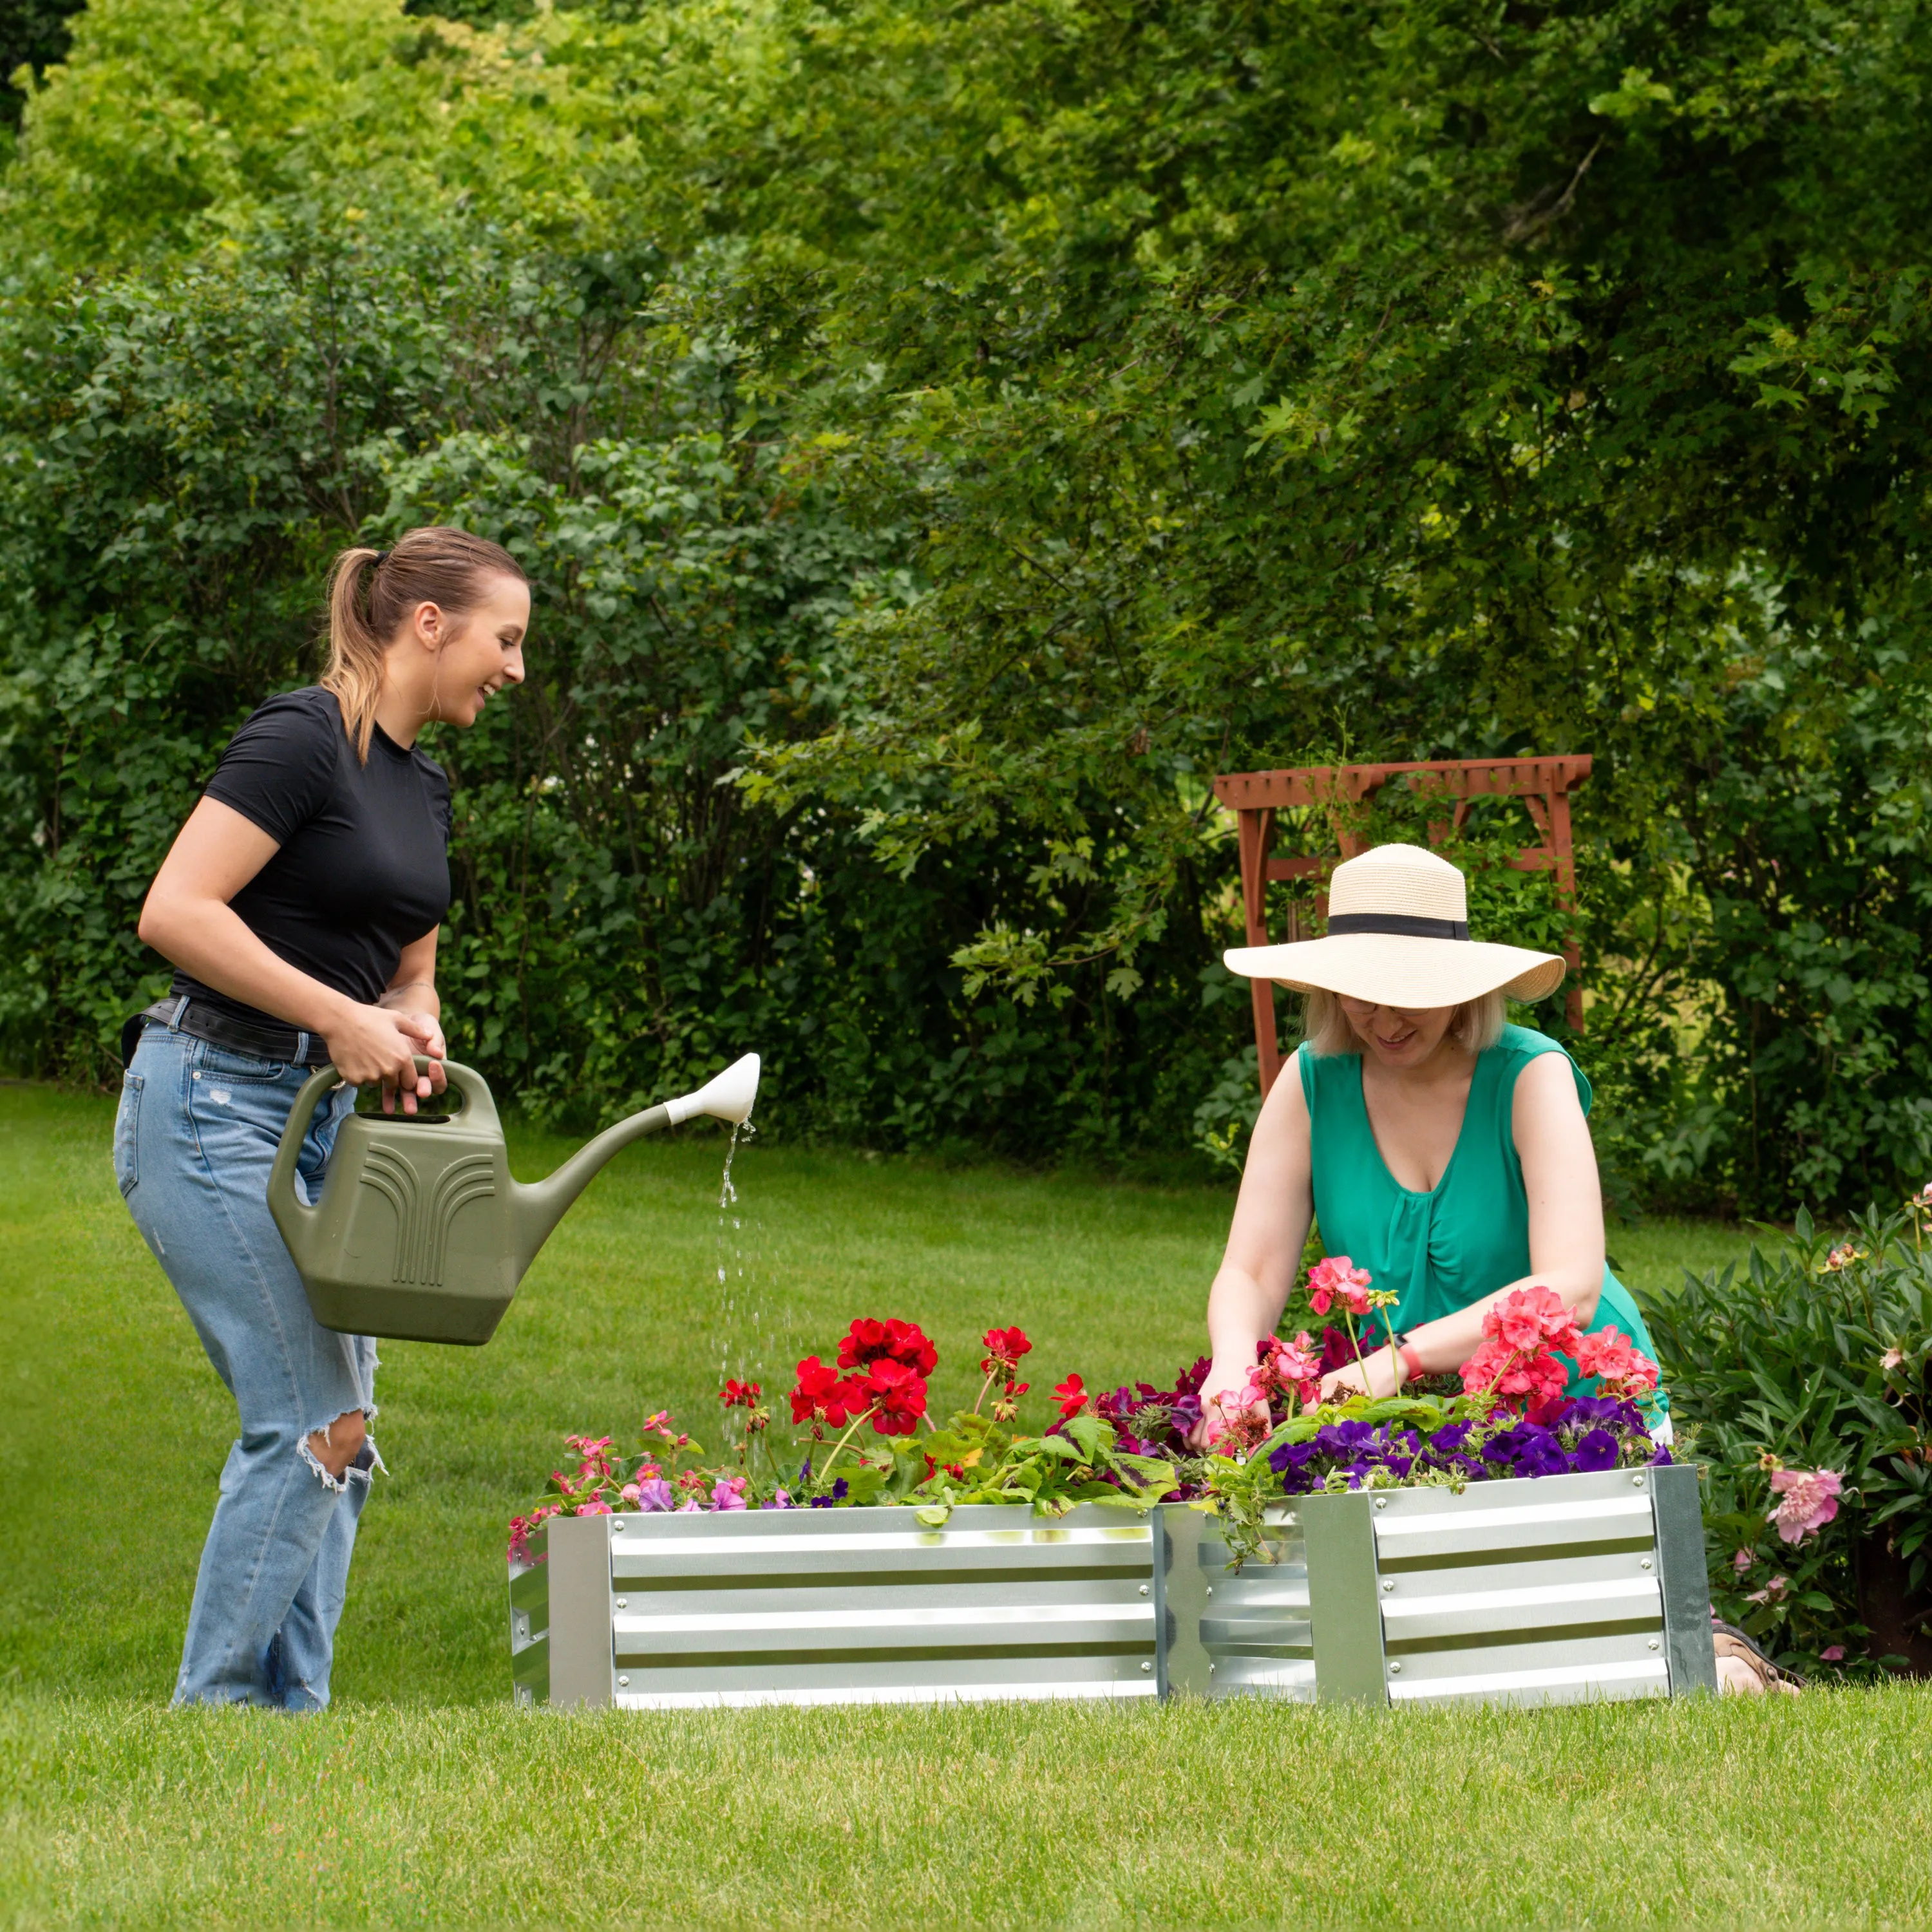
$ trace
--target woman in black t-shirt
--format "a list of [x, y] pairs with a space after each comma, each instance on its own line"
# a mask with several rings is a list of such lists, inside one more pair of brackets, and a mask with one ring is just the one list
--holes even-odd
[[114, 1142], [117, 1178], [134, 1219], [180, 1296], [215, 1369], [236, 1397], [240, 1421], [200, 1564], [175, 1700], [315, 1710], [327, 1704], [331, 1660], [357, 1521], [377, 1459], [367, 1434], [376, 1361], [373, 1342], [321, 1328], [266, 1204], [266, 1179], [295, 1096], [313, 1066], [332, 1061], [346, 1084], [315, 1114], [297, 1170], [311, 1197], [358, 1083], [380, 1083], [384, 1108], [410, 1111], [444, 1085], [440, 1066], [419, 1075], [415, 1056], [444, 1057], [434, 973], [438, 928], [449, 902], [450, 791], [442, 770], [415, 746], [431, 721], [467, 727], [503, 686], [521, 682], [530, 592], [520, 568], [500, 547], [453, 529], [412, 530], [386, 552], [352, 548], [338, 558], [331, 589], [329, 664], [320, 686], [270, 698], [238, 731], [150, 889], [139, 932], [177, 968], [169, 998], [148, 1011], [126, 1075]]

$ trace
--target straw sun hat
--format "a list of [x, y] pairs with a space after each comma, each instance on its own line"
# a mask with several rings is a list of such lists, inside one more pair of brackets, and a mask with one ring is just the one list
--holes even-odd
[[1391, 843], [1339, 864], [1331, 875], [1327, 935], [1312, 940], [1227, 950], [1224, 964], [1238, 976], [1272, 980], [1298, 992], [1323, 991], [1384, 1006], [1413, 1010], [1454, 1006], [1498, 990], [1517, 1000], [1538, 1000], [1555, 990], [1564, 976], [1566, 963], [1560, 956], [1470, 939], [1465, 878], [1458, 868], [1424, 848]]

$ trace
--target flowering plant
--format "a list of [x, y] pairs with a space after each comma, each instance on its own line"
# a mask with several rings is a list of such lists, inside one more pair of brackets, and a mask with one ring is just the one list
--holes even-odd
[[[806, 1432], [795, 1462], [773, 1448], [761, 1384], [731, 1378], [718, 1393], [726, 1412], [743, 1411], [746, 1426], [735, 1470], [698, 1467], [703, 1451], [662, 1412], [648, 1420], [638, 1454], [616, 1455], [610, 1438], [570, 1437], [576, 1470], [552, 1472], [550, 1497], [512, 1523], [512, 1560], [530, 1561], [530, 1534], [550, 1516], [626, 1510], [723, 1510], [902, 1504], [935, 1524], [964, 1504], [1023, 1504], [1051, 1515], [1090, 1502], [1144, 1509], [1162, 1498], [1196, 1502], [1231, 1516], [1237, 1550], [1272, 1499], [1311, 1489], [1405, 1480], [1451, 1482], [1618, 1466], [1654, 1454], [1637, 1412], [1623, 1397], [1655, 1372], [1620, 1336], [1577, 1338], [1572, 1319], [1546, 1288], [1514, 1294], [1492, 1312], [1463, 1395], [1319, 1402], [1324, 1358], [1307, 1333], [1263, 1340], [1246, 1382], [1245, 1412], [1204, 1457], [1192, 1446], [1209, 1360], [1200, 1359], [1164, 1390], [1146, 1382], [1097, 1393], [1071, 1372], [1052, 1389], [1058, 1419], [1041, 1435], [1012, 1426], [1028, 1384], [1017, 1378], [1033, 1344], [1018, 1327], [989, 1328], [981, 1337], [981, 1388], [972, 1408], [937, 1424], [928, 1410], [938, 1350], [915, 1323], [860, 1318], [851, 1323], [829, 1364], [815, 1354], [800, 1359], [788, 1399], [791, 1422]], [[1604, 1371], [1622, 1379], [1612, 1397], [1550, 1409], [1546, 1397], [1552, 1351], [1594, 1342]], [[1347, 1322], [1346, 1347], [1360, 1356], [1354, 1318], [1393, 1303], [1343, 1256], [1312, 1270], [1310, 1280]], [[1792, 1508], [1817, 1506], [1808, 1490]]]
[[[796, 1472], [771, 1448], [760, 1384], [728, 1378], [718, 1396], [726, 1410], [743, 1409], [747, 1424], [736, 1471], [680, 1466], [704, 1452], [662, 1412], [646, 1420], [642, 1450], [630, 1456], [614, 1453], [612, 1438], [569, 1437], [577, 1468], [552, 1472], [550, 1496], [511, 1523], [509, 1559], [519, 1565], [534, 1560], [530, 1538], [542, 1522], [558, 1514], [841, 1507], [865, 1503], [907, 1504], [935, 1523], [963, 1502], [1026, 1503], [1041, 1514], [1060, 1514], [1083, 1501], [1147, 1508], [1178, 1487], [1177, 1460], [1118, 1431], [1074, 1373], [1054, 1391], [1060, 1419], [1042, 1436], [1010, 1429], [1028, 1384], [1018, 1379], [1018, 1365], [1033, 1346], [1018, 1326], [988, 1329], [982, 1339], [983, 1382], [974, 1406], [936, 1428], [928, 1413], [928, 1378], [938, 1364], [938, 1349], [914, 1323], [855, 1320], [836, 1350], [836, 1367], [814, 1354], [800, 1360], [789, 1400], [792, 1421], [807, 1431]], [[1000, 1385], [989, 1415], [980, 1412], [996, 1382]]]
[[1460, 1488], [1472, 1481], [1578, 1473], [1669, 1464], [1672, 1454], [1652, 1437], [1647, 1418], [1634, 1404], [1618, 1397], [1580, 1396], [1546, 1407], [1539, 1420], [1516, 1412], [1492, 1393], [1484, 1392], [1447, 1400], [1429, 1396], [1358, 1396], [1291, 1418], [1245, 1460], [1216, 1455], [1209, 1465], [1208, 1490], [1225, 1520], [1223, 1536], [1238, 1562], [1264, 1549], [1268, 1508], [1287, 1497], [1314, 1492], [1414, 1484]]
[[1700, 1429], [1699, 1449], [1708, 1462], [1706, 1520], [1712, 1544], [1712, 1592], [1720, 1613], [1748, 1630], [1779, 1660], [1809, 1671], [1825, 1665], [1870, 1676], [1888, 1667], [1932, 1670], [1932, 1190], [1889, 1215], [1868, 1214], [1845, 1231], [1826, 1233], [1801, 1210], [1791, 1234], [1752, 1249], [1747, 1268], [1688, 1277], [1678, 1292], [1646, 1302], [1646, 1315], [1670, 1376], [1674, 1410]]

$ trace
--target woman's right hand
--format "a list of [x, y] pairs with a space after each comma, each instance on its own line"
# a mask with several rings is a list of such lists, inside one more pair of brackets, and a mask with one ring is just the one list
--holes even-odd
[[1257, 1406], [1240, 1400], [1252, 1364], [1251, 1349], [1249, 1360], [1229, 1364], [1216, 1357], [1200, 1390], [1203, 1411], [1202, 1420], [1188, 1433], [1188, 1444], [1198, 1452], [1204, 1453], [1212, 1447], [1212, 1436]]
[[326, 1039], [331, 1060], [344, 1082], [353, 1086], [379, 1082], [386, 1091], [400, 1094], [404, 1112], [415, 1113], [418, 1098], [427, 1099], [444, 1088], [445, 1080], [440, 1065], [433, 1065], [429, 1072], [418, 1072], [414, 1062], [419, 1054], [440, 1059], [442, 1041], [425, 1016], [346, 1001], [340, 1016], [331, 1021]]

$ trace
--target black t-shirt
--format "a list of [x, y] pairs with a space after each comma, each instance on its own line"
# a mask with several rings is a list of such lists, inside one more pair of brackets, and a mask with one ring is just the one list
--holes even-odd
[[[380, 998], [396, 972], [404, 948], [440, 923], [452, 898], [446, 854], [452, 824], [448, 784], [442, 769], [418, 750], [404, 750], [376, 727], [366, 765], [359, 763], [334, 694], [314, 686], [272, 698], [257, 709], [227, 746], [206, 794], [238, 812], [277, 841], [280, 848], [230, 903], [246, 925], [275, 955], [351, 999], [368, 1004]], [[260, 1023], [286, 1024], [176, 971], [172, 994]]]

